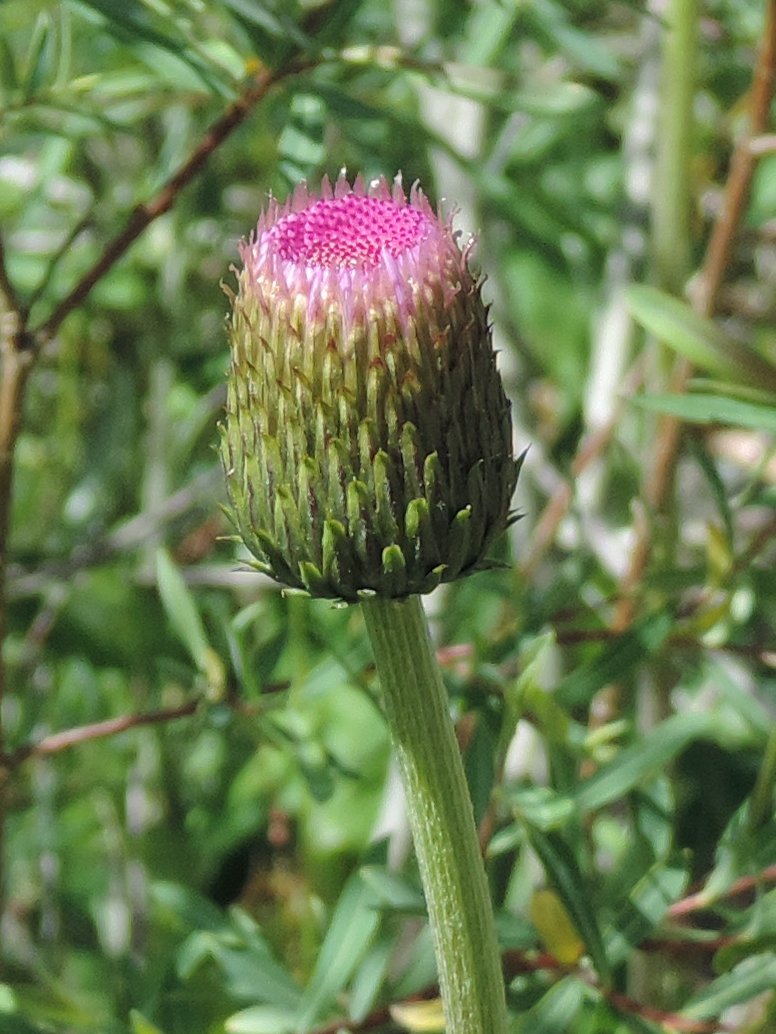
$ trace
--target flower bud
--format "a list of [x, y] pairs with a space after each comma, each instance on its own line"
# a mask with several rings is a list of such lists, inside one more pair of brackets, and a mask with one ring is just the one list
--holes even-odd
[[461, 251], [449, 221], [437, 215], [415, 186], [407, 199], [399, 182], [378, 181], [367, 188], [359, 177], [352, 186], [341, 176], [333, 188], [325, 179], [319, 196], [310, 195], [303, 184], [283, 206], [272, 199], [251, 239], [241, 245], [242, 267], [229, 321], [231, 353], [226, 419], [222, 432], [222, 455], [236, 526], [258, 569], [287, 586], [317, 596], [355, 601], [366, 596], [397, 597], [430, 591], [437, 585], [489, 565], [485, 551], [506, 525], [520, 463], [514, 459], [509, 407], [498, 371], [480, 286], [468, 268], [468, 247]]

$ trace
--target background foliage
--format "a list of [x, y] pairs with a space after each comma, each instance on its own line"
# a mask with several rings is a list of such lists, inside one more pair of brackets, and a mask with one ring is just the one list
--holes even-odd
[[653, 3], [540, 0], [336, 0], [321, 4], [265, 0], [6, 0], [0, 7], [0, 299], [4, 306], [0, 445], [0, 603], [3, 650], [4, 887], [0, 1031], [10, 1034], [250, 1034], [438, 1029], [433, 961], [359, 610], [283, 598], [274, 586], [241, 569], [218, 508], [223, 493], [213, 445], [225, 394], [224, 300], [219, 284], [268, 195], [340, 170], [402, 176], [458, 209], [457, 225], [476, 233], [520, 447], [531, 445], [516, 501], [525, 516], [501, 545], [504, 567], [441, 591], [429, 601], [489, 864], [516, 1032], [773, 1031], [776, 1027], [776, 737], [775, 298], [776, 163], [769, 128], [776, 12], [767, 0]]

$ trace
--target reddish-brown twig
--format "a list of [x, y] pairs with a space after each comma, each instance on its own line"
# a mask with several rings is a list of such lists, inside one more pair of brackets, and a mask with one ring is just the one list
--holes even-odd
[[671, 905], [667, 912], [667, 917], [674, 920], [683, 918], [696, 912], [708, 909], [713, 906], [715, 901], [722, 897], [728, 898], [749, 892], [766, 883], [776, 883], [776, 863], [756, 874], [742, 877], [735, 881], [719, 897], [712, 900], [704, 890], [687, 896]]
[[115, 717], [83, 726], [75, 727], [49, 735], [36, 742], [21, 747], [3, 756], [0, 761], [7, 770], [12, 770], [31, 757], [40, 757], [59, 753], [75, 745], [115, 735], [122, 732], [148, 725], [164, 723], [195, 714], [200, 704], [200, 700], [195, 699], [177, 707]]
[[[182, 718], [193, 716], [205, 703], [201, 698], [194, 698], [178, 706], [119, 716], [50, 734], [37, 741], [0, 756], [0, 768], [11, 771], [30, 758], [54, 755], [83, 743], [106, 738], [137, 728], [150, 725], [166, 724]], [[234, 699], [224, 702], [236, 712], [255, 714], [265, 709], [266, 703], [248, 704]], [[263, 698], [287, 690], [290, 684], [285, 680], [263, 686]]]
[[301, 70], [302, 64], [292, 63], [279, 72], [262, 67], [256, 74], [252, 83], [211, 126], [189, 156], [151, 200], [135, 207], [122, 230], [110, 240], [92, 266], [58, 305], [44, 323], [34, 331], [35, 340], [41, 346], [54, 336], [67, 316], [83, 303], [93, 288], [110, 270], [151, 223], [170, 210], [182, 189], [194, 179], [212, 154], [237, 127], [241, 125], [254, 108], [281, 79]]

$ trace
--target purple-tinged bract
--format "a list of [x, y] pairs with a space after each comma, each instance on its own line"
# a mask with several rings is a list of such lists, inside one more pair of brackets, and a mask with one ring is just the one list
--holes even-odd
[[519, 465], [513, 454], [509, 407], [498, 371], [480, 286], [468, 268], [468, 249], [461, 250], [449, 221], [439, 217], [416, 187], [407, 198], [400, 184], [349, 182], [342, 176], [333, 188], [325, 179], [318, 197], [301, 185], [283, 206], [272, 199], [253, 236], [240, 247], [243, 263], [230, 317], [231, 365], [222, 454], [236, 525], [258, 568], [288, 587], [317, 596], [355, 601], [369, 595], [396, 597], [422, 592], [487, 565], [486, 550], [507, 523]]

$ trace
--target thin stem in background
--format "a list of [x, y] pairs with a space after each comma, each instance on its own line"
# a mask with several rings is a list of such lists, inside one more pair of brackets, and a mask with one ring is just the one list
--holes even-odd
[[[659, 287], [680, 295], [691, 272], [692, 233], [691, 229], [692, 199], [691, 175], [694, 133], [694, 111], [699, 18], [697, 0], [670, 0], [664, 19], [660, 104], [652, 192], [651, 250], [655, 277]], [[631, 623], [635, 614], [638, 596], [633, 590], [641, 581], [652, 552], [652, 516], [665, 516], [670, 506], [681, 424], [676, 419], [660, 417], [658, 421], [658, 433], [643, 490], [643, 499], [651, 513], [636, 521], [636, 539], [628, 569], [623, 580], [623, 590], [612, 623], [617, 630], [624, 631]], [[652, 378], [660, 391], [671, 378], [667, 348], [659, 342], [655, 356], [655, 368], [647, 374], [647, 384]], [[687, 371], [681, 370], [679, 376], [684, 377]]]
[[[776, 0], [767, 0], [764, 15], [764, 28], [757, 56], [750, 99], [749, 124], [734, 148], [720, 212], [713, 227], [701, 268], [697, 289], [693, 293], [693, 304], [697, 311], [709, 317], [714, 314], [723, 280], [731, 259], [735, 239], [746, 210], [754, 170], [760, 153], [750, 144], [767, 131], [776, 73]], [[680, 441], [681, 422], [674, 417], [665, 417], [659, 424], [654, 458], [645, 487], [645, 498], [657, 512], [662, 510], [671, 491]], [[651, 554], [650, 542], [651, 530], [647, 524], [634, 551], [634, 558], [627, 576], [630, 584], [640, 582]], [[676, 364], [669, 389], [675, 393], [684, 390], [692, 369], [684, 360]], [[624, 596], [619, 620], [627, 627], [633, 616], [633, 602]], [[664, 218], [658, 224], [668, 239], [670, 228]]]
[[[8, 564], [8, 544], [11, 510], [14, 450], [19, 430], [24, 389], [33, 356], [25, 346], [23, 309], [8, 275], [2, 238], [0, 238], [0, 754], [4, 749], [5, 742], [2, 711], [7, 690], [6, 669], [3, 652], [7, 631], [6, 575]], [[4, 896], [5, 876], [5, 821], [7, 794], [7, 770], [0, 772], [0, 915]]]
[[652, 222], [652, 259], [658, 283], [663, 288], [677, 294], [682, 291], [691, 268], [691, 201], [692, 197], [691, 176], [694, 130], [693, 108], [696, 88], [696, 56], [699, 25], [698, 0], [670, 0], [664, 15], [662, 82], [653, 187]]

